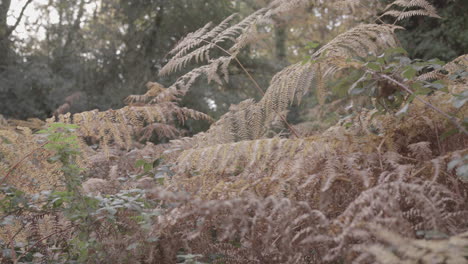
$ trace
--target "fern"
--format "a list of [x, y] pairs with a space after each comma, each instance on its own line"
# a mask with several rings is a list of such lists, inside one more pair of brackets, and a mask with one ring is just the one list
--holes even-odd
[[465, 263], [468, 256], [467, 246], [468, 244], [468, 237], [466, 232], [443, 239], [438, 240], [410, 239], [406, 238], [378, 226], [369, 228], [376, 237], [379, 242], [366, 247], [361, 248], [366, 254], [361, 255], [361, 259], [371, 259], [372, 256], [380, 263], [384, 264], [391, 263], [435, 263]]
[[[370, 52], [376, 54], [382, 50], [396, 45], [396, 40], [393, 32], [397, 27], [386, 25], [362, 25], [340, 35], [312, 55], [312, 61], [291, 65], [274, 76], [268, 89], [260, 102], [256, 103], [250, 100], [243, 102], [219, 120], [211, 129], [207, 131], [207, 135], [200, 135], [192, 140], [204, 137], [210, 140], [197, 143], [204, 146], [215, 143], [226, 143], [236, 141], [262, 138], [268, 130], [272, 121], [292, 104], [296, 102], [300, 103], [302, 96], [312, 87], [316, 87], [318, 94], [324, 94], [324, 79], [333, 75], [336, 71], [355, 66], [346, 62], [346, 59], [355, 56], [364, 56]], [[223, 134], [216, 134], [220, 129]]]
[[[418, 16], [427, 16], [437, 18], [441, 17], [437, 15], [436, 10], [430, 3], [425, 0], [396, 0], [389, 4], [385, 9], [387, 10], [381, 17], [386, 16], [390, 16], [395, 17], [395, 22], [402, 20], [409, 17]], [[403, 10], [388, 10], [391, 8], [395, 6], [403, 7]]]
[[[223, 82], [228, 80], [228, 67], [242, 47], [258, 40], [257, 26], [279, 16], [292, 13], [318, 1], [272, 1], [269, 6], [236, 23], [237, 15], [231, 16], [217, 26], [210, 24], [186, 37], [169, 53], [174, 57], [161, 73], [169, 74], [194, 61], [205, 63], [179, 79], [167, 89], [156, 83], [148, 83], [146, 94], [129, 96], [126, 100], [127, 106], [119, 110], [95, 111], [57, 116], [60, 121], [80, 124], [79, 133], [84, 137], [95, 136], [107, 153], [83, 145], [93, 156], [86, 155], [90, 162], [87, 179], [82, 185], [85, 200], [90, 199], [93, 211], [83, 216], [94, 221], [86, 227], [97, 247], [85, 245], [84, 249], [95, 253], [88, 262], [123, 262], [129, 260], [144, 263], [171, 263], [181, 256], [186, 260], [215, 263], [397, 263], [466, 262], [466, 244], [468, 185], [455, 174], [468, 150], [466, 136], [459, 134], [450, 135], [450, 124], [418, 100], [408, 105], [409, 111], [401, 116], [364, 109], [343, 119], [320, 134], [291, 138], [281, 132], [276, 135], [273, 129], [284, 121], [280, 118], [292, 104], [300, 103], [309, 89], [314, 88], [322, 104], [326, 101], [328, 81], [338, 72], [350, 68], [364, 68], [353, 58], [379, 54], [383, 50], [397, 45], [393, 25], [362, 25], [343, 33], [314, 53], [310, 60], [292, 65], [275, 75], [265, 95], [259, 102], [249, 99], [235, 105], [205, 133], [159, 145], [148, 144], [143, 148], [134, 148], [135, 139], [146, 140], [155, 133], [160, 137], [173, 138], [181, 135], [176, 125], [188, 119], [209, 119], [206, 115], [177, 106], [177, 101], [201, 75], [206, 75], [209, 81]], [[31, 128], [0, 126], [0, 168], [15, 175], [5, 181], [33, 195], [42, 184], [26, 178], [30, 175], [48, 185], [47, 177], [60, 176], [63, 171], [45, 161], [50, 153], [46, 151], [35, 154], [24, 160], [24, 168], [9, 169], [34, 147], [40, 146], [44, 138], [33, 135]], [[462, 119], [467, 116], [468, 105], [452, 105], [453, 95], [465, 91], [468, 78], [459, 71], [466, 71], [466, 55], [431, 73], [419, 76], [421, 80], [441, 78], [446, 82], [448, 93], [437, 91], [420, 97], [447, 113], [451, 113]], [[31, 224], [29, 241], [43, 239], [45, 234], [61, 233], [30, 248], [43, 255], [43, 261], [55, 260], [52, 244], [67, 245], [80, 237], [73, 233], [73, 225], [60, 221], [60, 214], [31, 214], [17, 218]], [[402, 17], [434, 11], [425, 1], [398, 1], [386, 8]], [[0, 229], [2, 241], [13, 241], [12, 235], [22, 227], [16, 226]], [[225, 56], [212, 57], [211, 50], [226, 49]], [[360, 3], [354, 0], [347, 3], [351, 7]], [[10, 246], [0, 241], [3, 250]], [[60, 251], [65, 252], [70, 248], [64, 246]]]
[[213, 121], [210, 116], [197, 111], [183, 107], [179, 107], [175, 101], [182, 94], [176, 90], [163, 88], [159, 83], [148, 82], [147, 86], [148, 90], [144, 95], [131, 95], [125, 100], [129, 105], [117, 110], [98, 111], [98, 110], [89, 111], [73, 114], [68, 113], [48, 120], [49, 123], [56, 122], [79, 125], [79, 131], [81, 136], [86, 139], [92, 138], [100, 143], [105, 152], [109, 155], [109, 145], [114, 144], [122, 148], [130, 149], [134, 141], [133, 136], [138, 135], [140, 140], [149, 140], [155, 132], [160, 139], [168, 138], [170, 139], [175, 138], [179, 135], [179, 131], [175, 126], [177, 121], [182, 124], [189, 119]]

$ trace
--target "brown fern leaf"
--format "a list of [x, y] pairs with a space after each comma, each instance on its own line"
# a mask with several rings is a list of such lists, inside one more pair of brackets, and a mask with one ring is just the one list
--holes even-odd
[[165, 138], [168, 139], [173, 139], [178, 137], [180, 132], [177, 128], [171, 125], [159, 123], [153, 123], [141, 129], [138, 133], [140, 135], [139, 141], [149, 141], [153, 134], [155, 134], [161, 139]]
[[[163, 132], [167, 132], [166, 135], [173, 136], [175, 131], [164, 124], [173, 124], [176, 122], [184, 123], [187, 119], [204, 120], [212, 121], [208, 115], [186, 108], [182, 108], [173, 102], [162, 102], [154, 105], [138, 106], [129, 106], [116, 110], [110, 110], [101, 112], [97, 110], [90, 111], [74, 114], [60, 115], [57, 119], [53, 118], [49, 119], [48, 122], [54, 122], [71, 123], [79, 125], [79, 130], [82, 137], [89, 137], [96, 138], [101, 144], [106, 153], [109, 153], [109, 144], [115, 144], [120, 147], [129, 149], [132, 145], [133, 141], [133, 136], [139, 132], [149, 132], [151, 127], [146, 130], [140, 130], [148, 125], [155, 124], [161, 124], [156, 131]], [[164, 133], [159, 134], [161, 137]]]
[[369, 229], [379, 242], [359, 249], [365, 253], [361, 257], [362, 260], [374, 258], [377, 262], [382, 264], [399, 263], [419, 263], [423, 264], [436, 263], [467, 263], [468, 253], [468, 232], [463, 233], [446, 238], [437, 240], [415, 239], [410, 239], [390, 231], [386, 228], [379, 226], [370, 226]]
[[[396, 21], [399, 21], [409, 17], [418, 16], [427, 16], [437, 18], [441, 18], [437, 14], [435, 7], [425, 0], [396, 0], [389, 4], [386, 8], [387, 11], [380, 17], [387, 16], [391, 16], [396, 18]], [[395, 10], [391, 10], [389, 9], [395, 6], [403, 7], [403, 11]]]
[[[124, 101], [127, 105], [141, 104], [145, 104], [149, 102], [152, 99], [158, 96], [166, 91], [166, 88], [165, 88], [160, 84], [156, 82], [147, 82], [146, 86], [148, 90], [145, 94], [141, 95], [131, 95], [127, 97]], [[168, 101], [172, 101], [174, 100], [170, 100]]]
[[443, 68], [449, 72], [449, 74], [453, 74], [459, 71], [468, 71], [468, 54], [467, 54], [460, 56], [455, 59], [449, 63], [447, 63]]
[[[302, 139], [282, 139], [278, 138], [249, 141], [244, 141], [228, 144], [220, 144], [206, 148], [194, 148], [184, 151], [177, 160], [177, 169], [178, 175], [175, 176], [174, 186], [195, 192], [204, 197], [210, 197], [219, 195], [228, 196], [240, 193], [253, 191], [267, 195], [282, 193], [288, 195], [298, 195], [309, 188], [317, 189], [318, 192], [334, 192], [334, 185], [341, 186], [350, 184], [364, 188], [369, 188], [377, 180], [370, 167], [379, 164], [375, 156], [366, 154], [360, 151], [373, 151], [370, 142], [349, 142], [339, 138], [335, 138], [336, 134], [346, 132], [341, 130], [340, 132], [331, 131], [319, 140], [316, 136]], [[296, 194], [290, 188], [291, 184], [302, 187], [298, 189]], [[259, 175], [255, 179], [249, 175]], [[351, 151], [352, 155], [344, 154]], [[313, 196], [319, 199], [320, 195]], [[345, 155], [344, 159], [339, 157]], [[373, 144], [378, 144], [378, 140]]]
[[415, 158], [421, 161], [428, 160], [432, 158], [432, 152], [430, 146], [430, 142], [420, 142], [416, 143], [408, 145], [408, 147], [412, 154]]
[[[175, 255], [174, 249], [178, 246], [182, 246], [181, 242], [185, 241], [185, 248], [189, 248], [193, 253], [206, 255], [212, 252], [217, 252], [221, 251], [229, 255], [221, 256], [220, 262], [237, 263], [232, 261], [240, 258], [235, 256], [242, 253], [244, 263], [303, 263], [304, 258], [310, 257], [310, 246], [315, 243], [311, 238], [318, 234], [328, 223], [328, 219], [320, 212], [311, 208], [308, 204], [275, 197], [269, 197], [265, 199], [257, 199], [252, 197], [244, 199], [235, 199], [224, 201], [194, 201], [185, 205], [178, 210], [174, 210], [160, 219], [159, 223], [154, 225], [154, 232], [171, 238], [171, 243], [163, 243], [164, 251]], [[209, 235], [212, 229], [216, 230], [213, 237]], [[239, 244], [239, 247], [228, 247], [234, 243]]]
[[[354, 246], [350, 243], [354, 239], [358, 241], [369, 240], [372, 234], [361, 230], [370, 225], [380, 225], [407, 236], [415, 237], [417, 233], [429, 230], [451, 234], [459, 230], [457, 226], [465, 224], [462, 202], [460, 198], [442, 185], [437, 185], [425, 182], [404, 183], [400, 181], [382, 184], [361, 193], [332, 224], [337, 233], [333, 239], [336, 244], [326, 257], [327, 260], [334, 260]], [[456, 205], [455, 209], [448, 204]], [[440, 199], [445, 200], [443, 203]]]
[[[207, 62], [208, 64], [196, 68], [178, 79], [171, 87], [175, 87], [185, 91], [189, 88], [198, 77], [205, 75], [211, 80], [221, 83], [221, 75], [226, 82], [228, 79], [228, 66], [232, 60], [236, 57], [240, 50], [248, 45], [259, 41], [261, 37], [256, 30], [257, 26], [270, 24], [274, 23], [272, 18], [279, 15], [286, 15], [300, 10], [304, 10], [306, 6], [310, 6], [315, 1], [307, 0], [295, 0], [293, 1], [274, 1], [265, 8], [260, 9], [231, 26], [228, 25], [233, 22], [236, 14], [230, 16], [216, 26], [211, 23], [209, 23], [202, 28], [194, 32], [189, 34], [176, 45], [169, 53], [172, 57], [164, 67], [159, 72], [160, 75], [166, 75], [176, 71], [184, 67], [191, 61], [200, 62]], [[228, 56], [223, 56], [216, 58], [211, 58], [209, 52], [214, 49], [220, 49]], [[221, 44], [231, 42], [231, 46], [225, 49], [220, 47]]]
[[33, 131], [37, 131], [43, 128], [45, 124], [46, 123], [42, 120], [37, 118], [29, 118], [26, 120], [17, 120], [13, 119], [8, 121], [8, 125], [9, 124], [12, 126], [16, 126], [28, 128], [32, 129]]
[[[0, 128], [0, 180], [3, 186], [10, 186], [15, 188], [22, 192], [27, 196], [36, 196], [35, 201], [39, 201], [34, 204], [37, 208], [41, 208], [45, 203], [40, 201], [47, 201], [48, 192], [55, 190], [63, 191], [65, 183], [60, 162], [51, 163], [47, 159], [54, 154], [52, 152], [44, 148], [45, 138], [41, 135], [34, 134], [30, 128], [22, 127], [4, 127]], [[38, 237], [42, 237], [49, 233], [52, 226], [49, 215], [45, 215], [39, 211], [37, 214], [29, 208], [26, 210], [18, 210], [15, 214], [11, 214], [12, 224], [2, 225], [0, 228], [0, 239], [8, 242], [8, 233], [17, 235], [10, 241], [27, 242], [29, 233], [33, 235], [32, 239], [36, 241]], [[45, 240], [44, 243], [37, 243], [40, 248], [40, 252], [46, 257], [51, 253], [46, 247]], [[81, 156], [77, 161], [81, 166], [85, 166], [86, 163]], [[1, 219], [10, 216], [2, 214]], [[52, 236], [50, 240], [55, 239], [59, 236]], [[10, 209], [7, 210], [1, 213], [7, 213]]]
[[[47, 158], [51, 153], [43, 148], [44, 139], [34, 134], [31, 129], [23, 127], [0, 129], [0, 155], [2, 158], [0, 161], [1, 180], [10, 185], [20, 189], [24, 192], [30, 194], [50, 189], [53, 186], [62, 185], [61, 177], [60, 164], [47, 162]], [[18, 166], [14, 171], [9, 170], [18, 163], [22, 166]], [[28, 158], [23, 161], [26, 156]], [[10, 175], [5, 179], [6, 175]]]
[[[218, 25], [207, 31], [207, 30], [212, 25], [209, 23], [203, 28], [195, 32], [188, 35], [169, 53], [174, 55], [169, 62], [159, 71], [160, 75], [167, 75], [184, 67], [193, 60], [197, 62], [210, 61], [209, 51], [219, 43], [223, 42], [227, 39], [232, 38], [231, 34], [236, 32], [227, 31], [229, 24], [236, 16], [236, 13], [227, 18]], [[195, 48], [193, 51], [187, 52], [193, 48]], [[197, 46], [201, 47], [196, 48]]]
[[[204, 146], [214, 143], [228, 143], [230, 139], [236, 141], [262, 138], [268, 130], [270, 125], [277, 115], [285, 111], [292, 103], [300, 103], [302, 97], [311, 87], [316, 88], [319, 93], [324, 94], [324, 78], [330, 78], [337, 70], [358, 66], [345, 62], [347, 58], [354, 56], [365, 56], [370, 52], [376, 54], [382, 50], [396, 45], [396, 40], [393, 31], [399, 27], [384, 25], [362, 25], [340, 35], [316, 52], [312, 57], [314, 61], [294, 64], [286, 68], [274, 76], [269, 87], [261, 101], [256, 104], [252, 104], [247, 108], [229, 112], [219, 120], [213, 128], [207, 131], [208, 141], [198, 143]], [[215, 132], [220, 130], [227, 131], [233, 136], [225, 137], [225, 133], [216, 135]], [[205, 135], [201, 135], [192, 139], [197, 140]]]
[[[440, 69], [425, 73], [418, 76], [418, 80], [429, 80], [427, 81], [436, 80], [444, 80], [448, 78], [448, 76], [455, 74], [458, 72], [464, 72], [468, 71], [468, 55], [462, 55], [450, 62], [445, 65]], [[463, 77], [459, 76], [462, 77], [459, 79], [465, 79], [461, 82], [466, 82], [467, 77]], [[448, 72], [443, 72], [446, 71]]]

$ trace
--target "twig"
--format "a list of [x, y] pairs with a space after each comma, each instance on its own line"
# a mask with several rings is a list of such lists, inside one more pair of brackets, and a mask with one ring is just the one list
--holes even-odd
[[382, 171], [384, 171], [382, 159], [381, 149], [384, 143], [387, 138], [388, 137], [384, 137], [381, 142], [377, 148], [379, 159], [380, 167]]
[[449, 115], [427, 101], [416, 95], [414, 93], [409, 87], [404, 84], [385, 74], [374, 72], [369, 71], [369, 72], [379, 76], [397, 85], [404, 90], [415, 97], [415, 99], [416, 99], [423, 103], [430, 108], [446, 118], [447, 119], [454, 125], [458, 128], [460, 132], [465, 133], [463, 134], [468, 135], [468, 133], [464, 127], [460, 125], [458, 121], [453, 117]]
[[12, 260], [16, 263], [18, 259], [16, 253], [14, 245], [14, 239], [11, 235], [8, 229], [7, 231], [6, 229], [6, 233], [9, 240], [9, 245], [10, 247]]
[[6, 34], [8, 36], [16, 29], [20, 22], [23, 16], [25, 11], [28, 6], [33, 0], [28, 0], [22, 8], [22, 10], [20, 12], [19, 16], [14, 25], [9, 28]]
[[434, 122], [434, 128], [436, 135], [437, 142], [439, 151], [439, 155], [443, 155], [445, 153], [443, 153], [440, 141], [440, 137], [438, 131], [437, 126]]

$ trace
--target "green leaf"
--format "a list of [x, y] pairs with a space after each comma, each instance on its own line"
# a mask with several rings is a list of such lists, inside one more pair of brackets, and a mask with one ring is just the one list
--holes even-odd
[[385, 53], [386, 55], [401, 54], [405, 55], [409, 53], [403, 48], [401, 47], [396, 47], [394, 48], [390, 48], [386, 50], [385, 49]]
[[135, 167], [140, 167], [144, 166], [144, 164], [148, 163], [144, 160], [137, 160], [135, 164]]
[[379, 65], [381, 65], [385, 64], [385, 59], [382, 57], [378, 57], [376, 61]]
[[438, 90], [441, 90], [446, 87], [441, 81], [438, 81], [434, 82], [428, 85], [431, 87]]
[[416, 95], [414, 94], [412, 94], [408, 97], [407, 102], [409, 103], [413, 102], [413, 101], [416, 97]]
[[410, 80], [414, 78], [417, 72], [413, 67], [408, 66], [408, 67], [403, 71], [402, 76], [407, 79]]
[[426, 95], [432, 92], [433, 90], [427, 87], [424, 87], [421, 82], [415, 82], [410, 85], [410, 86], [413, 90], [415, 95]]
[[320, 46], [320, 43], [318, 42], [309, 42], [306, 46], [306, 48], [313, 49], [315, 49]]
[[468, 91], [465, 91], [461, 94], [455, 94], [453, 100], [453, 105], [458, 109], [462, 107], [468, 100]]
[[429, 88], [425, 87], [419, 87], [419, 88], [415, 90], [415, 94], [418, 95], [426, 95], [432, 92], [433, 91]]
[[153, 168], [157, 168], [162, 162], [163, 160], [164, 159], [160, 157], [160, 158], [157, 159], [153, 161], [153, 165], [152, 163]]
[[436, 58], [434, 59], [429, 60], [430, 63], [438, 65], [443, 66], [446, 64], [445, 62], [440, 60]]
[[153, 168], [153, 164], [149, 163], [145, 163], [143, 166], [144, 171], [145, 173], [151, 171]]
[[375, 71], [381, 71], [381, 68], [379, 64], [374, 62], [370, 62], [366, 64], [367, 68], [368, 68]]

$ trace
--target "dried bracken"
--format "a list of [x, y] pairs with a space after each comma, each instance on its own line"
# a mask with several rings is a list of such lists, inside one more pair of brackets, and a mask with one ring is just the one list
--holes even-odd
[[[78, 161], [85, 171], [76, 191], [80, 201], [89, 201], [84, 210], [71, 216], [58, 211], [60, 204], [52, 210], [23, 213], [23, 208], [11, 213], [13, 225], [4, 228], [2, 223], [0, 262], [9, 263], [26, 259], [6, 255], [18, 240], [31, 242], [23, 252], [34, 251], [33, 261], [65, 263], [86, 251], [86, 263], [180, 263], [187, 259], [207, 263], [468, 263], [468, 182], [460, 175], [468, 156], [468, 138], [461, 133], [451, 132], [453, 125], [434, 108], [462, 120], [468, 115], [468, 104], [455, 105], [452, 100], [467, 89], [468, 71], [465, 55], [432, 72], [415, 76], [414, 80], [444, 80], [448, 91], [433, 91], [407, 105], [408, 111], [402, 115], [370, 109], [361, 109], [318, 134], [288, 138], [287, 132], [270, 137], [272, 128], [284, 121], [281, 117], [291, 105], [299, 102], [310, 89], [315, 88], [319, 103], [325, 103], [326, 82], [341, 70], [364, 67], [350, 58], [378, 55], [386, 49], [397, 46], [396, 25], [372, 24], [361, 25], [341, 34], [315, 52], [310, 60], [287, 67], [274, 76], [261, 101], [247, 100], [235, 105], [206, 132], [157, 145], [145, 141], [156, 135], [160, 138], [173, 139], [183, 134], [177, 126], [189, 118], [211, 120], [207, 115], [177, 105], [178, 99], [185, 94], [200, 75], [219, 83], [229, 80], [228, 68], [242, 48], [259, 40], [256, 27], [282, 15], [294, 13], [317, 1], [296, 0], [284, 1], [277, 0], [237, 23], [237, 15], [230, 16], [218, 25], [209, 24], [184, 38], [169, 54], [172, 58], [159, 74], [170, 74], [193, 62], [206, 63], [179, 78], [169, 89], [153, 81], [147, 84], [148, 91], [142, 95], [131, 95], [126, 100], [127, 106], [119, 110], [95, 111], [57, 116], [59, 122], [79, 124], [78, 134], [83, 141], [95, 137], [93, 144], [82, 144], [81, 149], [87, 162]], [[13, 127], [11, 121], [0, 123], [0, 181], [32, 195], [51, 188], [59, 192], [67, 182], [67, 171], [49, 160], [50, 150], [43, 149], [45, 137], [33, 134], [31, 128]], [[424, 0], [398, 0], [387, 6], [383, 14], [400, 20], [413, 15], [437, 16], [433, 7]], [[352, 9], [362, 3], [356, 0], [335, 5]], [[225, 56], [212, 57], [210, 51], [222, 47]], [[85, 229], [77, 227], [86, 222]], [[80, 240], [86, 234], [88, 240]]]
[[98, 111], [98, 110], [89, 111], [73, 114], [68, 113], [48, 120], [49, 123], [56, 122], [79, 125], [79, 133], [82, 138], [92, 141], [92, 143], [99, 143], [104, 151], [109, 155], [109, 147], [114, 144], [127, 150], [131, 148], [135, 137], [140, 141], [149, 140], [153, 134], [157, 135], [159, 139], [173, 139], [179, 137], [179, 131], [176, 127], [177, 123], [183, 124], [188, 119], [212, 121], [211, 117], [203, 113], [184, 107], [180, 107], [176, 102], [181, 93], [176, 90], [167, 89], [155, 82], [149, 82], [147, 85], [148, 91], [142, 95], [131, 95], [125, 100], [129, 105], [117, 110]]

